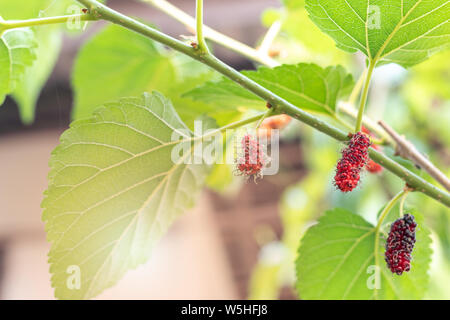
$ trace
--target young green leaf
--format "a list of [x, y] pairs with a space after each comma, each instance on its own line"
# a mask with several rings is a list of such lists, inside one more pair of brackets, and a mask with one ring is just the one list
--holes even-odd
[[384, 259], [384, 249], [385, 241], [382, 235], [379, 242], [378, 259], [375, 259], [375, 227], [361, 217], [343, 209], [333, 209], [320, 218], [318, 224], [310, 228], [303, 238], [298, 252], [299, 256], [297, 262], [297, 287], [301, 299], [422, 299], [428, 284], [428, 271], [431, 253], [430, 245], [431, 241], [429, 232], [424, 225], [423, 219], [418, 212], [411, 212], [415, 217], [418, 224], [416, 235], [417, 242], [414, 248], [410, 272], [405, 273], [401, 276], [392, 274], [386, 266]]
[[18, 81], [21, 80], [27, 68], [32, 65], [36, 57], [35, 52], [36, 44], [33, 32], [29, 29], [16, 29], [7, 31], [0, 37], [0, 105], [2, 104], [7, 94], [11, 93], [15, 88]]
[[[62, 28], [60, 24], [41, 26], [32, 28], [35, 34], [37, 47], [36, 52], [36, 61], [32, 66], [26, 69], [23, 77], [17, 84], [15, 89], [12, 95], [17, 102], [23, 123], [31, 123], [34, 119], [35, 106], [40, 93], [50, 74], [55, 64], [60, 51], [62, 40]], [[14, 20], [21, 19], [29, 19], [49, 16], [64, 15], [73, 2], [68, 0], [52, 1], [54, 0], [18, 0], [14, 1], [6, 0], [0, 0], [0, 11], [5, 19], [10, 19]]]
[[[61, 136], [61, 143], [53, 152], [50, 162], [49, 187], [42, 205], [44, 209], [43, 215], [49, 240], [52, 244], [49, 256], [55, 297], [62, 299], [83, 299], [92, 298], [118, 281], [128, 269], [134, 268], [147, 260], [154, 245], [178, 216], [193, 204], [195, 196], [203, 184], [207, 173], [207, 166], [186, 161], [193, 153], [188, 150], [178, 161], [172, 161], [172, 152], [179, 142], [171, 140], [174, 131], [185, 141], [192, 143], [191, 135], [176, 113], [170, 101], [158, 93], [146, 94], [141, 98], [127, 98], [103, 105], [90, 119], [77, 121]], [[80, 288], [70, 281], [70, 270], [78, 270]]]
[[[261, 67], [256, 71], [244, 71], [243, 74], [293, 104], [303, 109], [318, 112], [329, 114], [334, 114], [337, 100], [344, 90], [348, 89], [353, 84], [352, 76], [348, 74], [341, 66], [322, 68], [314, 64], [309, 64], [301, 63], [296, 65], [283, 65], [272, 69], [265, 67]], [[235, 108], [241, 106], [257, 108], [261, 109], [265, 107], [265, 102], [255, 95], [228, 79], [224, 78], [217, 82], [209, 82], [202, 86], [187, 92], [185, 96], [210, 103], [215, 103], [222, 106], [231, 107]]]
[[364, 53], [369, 59], [382, 63], [395, 63], [408, 67], [427, 59], [432, 54], [449, 46], [450, 23], [450, 2], [446, 0], [433, 0], [429, 1], [419, 0], [375, 0], [371, 1], [349, 0], [306, 0], [306, 6], [311, 18], [322, 31], [326, 33], [334, 39], [339, 48], [351, 52], [358, 50]]

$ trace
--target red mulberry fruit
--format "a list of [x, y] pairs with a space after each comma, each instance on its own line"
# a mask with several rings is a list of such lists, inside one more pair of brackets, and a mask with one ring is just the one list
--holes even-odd
[[[377, 163], [370, 159], [369, 159], [366, 166], [367, 171], [374, 174], [380, 173], [383, 169], [383, 167]], [[373, 136], [369, 130], [365, 127], [363, 125], [362, 129], [362, 133], [363, 132], [369, 135], [369, 136]], [[371, 146], [376, 150], [379, 150], [379, 147], [376, 145]]]
[[395, 221], [391, 226], [390, 232], [386, 244], [385, 260], [391, 272], [400, 275], [404, 272], [408, 272], [410, 269], [411, 254], [416, 241], [415, 234], [417, 224], [414, 220], [414, 216], [406, 213], [403, 217]]
[[345, 193], [353, 190], [357, 186], [360, 179], [360, 173], [362, 169], [367, 164], [368, 158], [368, 149], [371, 144], [369, 137], [365, 134], [361, 132], [353, 134], [347, 147], [342, 152], [342, 156], [337, 165], [335, 178], [334, 179], [334, 183], [338, 189]]
[[237, 165], [237, 169], [240, 174], [248, 177], [252, 175], [255, 179], [262, 176], [262, 171], [265, 166], [265, 156], [260, 144], [257, 139], [252, 136], [248, 134], [242, 138], [241, 142], [241, 146], [242, 150], [241, 154], [238, 158]]
[[369, 160], [366, 166], [367, 171], [374, 174], [380, 173], [383, 169], [383, 167], [377, 163], [372, 160]]

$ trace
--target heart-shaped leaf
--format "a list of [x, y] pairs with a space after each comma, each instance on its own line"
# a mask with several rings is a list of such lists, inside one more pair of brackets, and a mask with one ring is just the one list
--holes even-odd
[[[207, 166], [185, 161], [193, 152], [187, 152], [180, 160], [172, 161], [172, 152], [179, 141], [172, 141], [172, 133], [177, 133], [184, 141], [191, 142], [190, 132], [177, 115], [170, 102], [159, 93], [146, 94], [141, 98], [128, 98], [107, 104], [98, 110], [91, 119], [75, 121], [61, 137], [61, 143], [53, 152], [50, 163], [49, 187], [42, 205], [48, 239], [52, 244], [49, 256], [52, 285], [55, 289], [55, 297], [63, 299], [87, 299], [95, 296], [118, 281], [128, 269], [134, 268], [147, 260], [156, 241], [164, 234], [175, 218], [192, 205], [196, 195], [206, 178]], [[70, 282], [71, 272], [76, 272], [80, 281]]]

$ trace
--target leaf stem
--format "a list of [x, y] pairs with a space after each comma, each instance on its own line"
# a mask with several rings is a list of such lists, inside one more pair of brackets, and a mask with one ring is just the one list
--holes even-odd
[[276, 20], [270, 27], [266, 33], [257, 51], [261, 54], [265, 56], [269, 56], [270, 49], [274, 41], [278, 35], [281, 30], [282, 26], [282, 21], [280, 20]]
[[258, 121], [264, 117], [267, 113], [268, 112], [263, 112], [265, 113], [260, 113], [254, 116], [244, 119], [240, 120], [224, 126], [216, 130], [222, 132], [223, 132], [227, 130], [238, 128], [254, 122]]
[[196, 28], [197, 38], [198, 50], [203, 54], [208, 54], [209, 50], [204, 38], [203, 31], [203, 0], [196, 0]]
[[400, 217], [403, 215], [404, 209], [404, 205], [406, 198], [408, 194], [411, 190], [412, 189], [410, 189], [406, 187], [405, 187], [404, 191], [405, 191], [400, 201], [399, 213]]
[[360, 103], [356, 120], [355, 132], [357, 132], [361, 131], [361, 129], [363, 118], [364, 111], [367, 99], [369, 88], [371, 77], [377, 61], [371, 60], [370, 59], [369, 64], [368, 69], [367, 69], [365, 81], [360, 100]]
[[[187, 55], [207, 65], [258, 96], [269, 103], [277, 114], [284, 113], [318, 130], [339, 141], [348, 141], [348, 134], [310, 114], [290, 103], [247, 77], [229, 66], [210, 54], [204, 55], [198, 54], [198, 50], [149, 26], [120, 13], [102, 4], [95, 0], [77, 0], [88, 8], [89, 8], [91, 13], [103, 19], [122, 26], [148, 37], [169, 47]], [[369, 152], [371, 159], [378, 163], [408, 183], [412, 188], [425, 194], [450, 207], [450, 194], [434, 186], [407, 169], [398, 163], [379, 152], [371, 148]]]
[[364, 80], [366, 76], [367, 70], [366, 68], [361, 74], [352, 90], [352, 91], [348, 100], [349, 103], [353, 105], [355, 104], [363, 86]]
[[75, 20], [84, 21], [94, 21], [99, 19], [91, 14], [74, 14], [76, 15], [71, 15], [50, 17], [40, 18], [25, 20], [9, 20], [1, 21], [0, 28], [2, 30], [6, 30], [18, 28], [29, 27], [43, 25], [55, 24], [64, 23]]
[[274, 111], [272, 108], [268, 110], [262, 115], [257, 123], [256, 128], [256, 130], [258, 130], [264, 120], [269, 117], [273, 115], [274, 115]]
[[[363, 123], [366, 128], [375, 133], [380, 137], [384, 145], [389, 145], [394, 146], [394, 144], [392, 140], [380, 126], [375, 122], [371, 119], [364, 115], [363, 116]], [[356, 118], [357, 116], [358, 110], [355, 109], [351, 103], [347, 102], [340, 102], [338, 105], [338, 110], [352, 118]]]
[[378, 233], [381, 228], [382, 222], [383, 222], [387, 215], [398, 200], [403, 197], [406, 193], [408, 193], [407, 189], [405, 188], [393, 197], [388, 203], [381, 213], [376, 227], [375, 230]]

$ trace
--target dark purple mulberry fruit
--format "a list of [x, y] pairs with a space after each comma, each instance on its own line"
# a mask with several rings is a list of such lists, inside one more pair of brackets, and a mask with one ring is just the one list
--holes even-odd
[[390, 232], [386, 244], [385, 260], [391, 272], [400, 275], [404, 272], [408, 272], [410, 269], [411, 254], [416, 241], [415, 237], [415, 233], [417, 225], [413, 216], [409, 214], [405, 214], [403, 217], [395, 221], [391, 226]]

